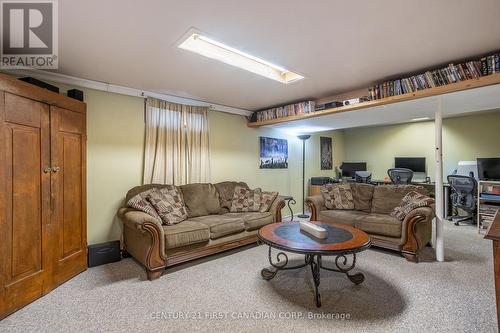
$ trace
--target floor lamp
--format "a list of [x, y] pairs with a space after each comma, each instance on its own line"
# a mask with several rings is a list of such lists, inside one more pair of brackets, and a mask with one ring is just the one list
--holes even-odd
[[305, 141], [311, 137], [311, 135], [299, 135], [298, 138], [303, 141], [302, 142], [302, 196], [303, 210], [301, 215], [298, 215], [299, 220], [301, 218], [305, 219], [309, 217], [310, 216], [305, 214]]

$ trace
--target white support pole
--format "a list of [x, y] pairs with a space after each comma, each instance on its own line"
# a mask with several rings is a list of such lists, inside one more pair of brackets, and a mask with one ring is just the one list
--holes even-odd
[[435, 158], [436, 162], [435, 169], [435, 190], [436, 212], [436, 243], [435, 247], [436, 255], [436, 260], [440, 262], [444, 262], [444, 245], [443, 224], [444, 206], [443, 191], [444, 193], [443, 184], [443, 175], [442, 152], [442, 101], [440, 97], [438, 100], [438, 105], [435, 114], [435, 147], [436, 153]]

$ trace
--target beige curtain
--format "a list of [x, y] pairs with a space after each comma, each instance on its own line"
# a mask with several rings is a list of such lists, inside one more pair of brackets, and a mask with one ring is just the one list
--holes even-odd
[[146, 130], [143, 184], [154, 183], [180, 185], [195, 182], [210, 182], [210, 158], [209, 135], [208, 108], [184, 105], [148, 98], [146, 102]]

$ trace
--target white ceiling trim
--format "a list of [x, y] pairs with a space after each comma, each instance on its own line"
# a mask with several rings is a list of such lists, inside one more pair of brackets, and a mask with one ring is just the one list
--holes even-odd
[[22, 76], [28, 76], [43, 80], [69, 85], [91, 89], [108, 92], [131, 96], [144, 98], [151, 97], [175, 103], [208, 107], [212, 110], [245, 116], [249, 116], [253, 113], [251, 111], [203, 101], [166, 94], [143, 90], [97, 81], [79, 78], [73, 76], [33, 69], [18, 69], [14, 70], [5, 70], [3, 71], [13, 75]]

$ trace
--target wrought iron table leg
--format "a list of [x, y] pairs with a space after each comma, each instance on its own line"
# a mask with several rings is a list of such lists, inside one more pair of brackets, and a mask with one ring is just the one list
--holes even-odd
[[320, 278], [321, 256], [322, 255], [315, 255], [317, 256], [312, 256], [312, 260], [310, 260], [310, 265], [313, 278], [314, 287], [315, 291], [315, 302], [317, 307], [321, 307], [321, 296], [319, 292]]
[[290, 205], [290, 204], [295, 205], [296, 203], [297, 202], [293, 199], [289, 199], [291, 200], [288, 200], [287, 205], [290, 212], [291, 219], [289, 220], [292, 221], [293, 221], [294, 216], [293, 211]]
[[335, 257], [334, 261], [336, 268], [331, 268], [323, 266], [322, 261], [322, 256], [318, 254], [306, 254], [304, 258], [304, 263], [299, 265], [287, 267], [288, 261], [288, 256], [283, 252], [278, 252], [276, 256], [277, 261], [275, 264], [272, 260], [272, 255], [271, 246], [269, 246], [268, 258], [270, 264], [275, 270], [266, 268], [261, 270], [262, 277], [266, 280], [270, 280], [274, 278], [279, 270], [298, 269], [309, 265], [311, 269], [313, 279], [315, 296], [315, 302], [317, 307], [321, 307], [321, 296], [319, 291], [320, 279], [320, 269], [342, 273], [346, 275], [350, 281], [356, 284], [361, 284], [364, 280], [365, 276], [361, 273], [351, 274], [348, 273], [355, 267], [356, 259], [356, 254], [353, 252], [352, 263], [348, 266], [348, 261], [347, 254], [341, 254]]
[[269, 246], [268, 257], [270, 265], [275, 269], [271, 269], [265, 268], [261, 270], [261, 274], [262, 278], [266, 280], [270, 280], [274, 278], [279, 270], [285, 270], [296, 269], [304, 267], [308, 265], [309, 261], [308, 256], [306, 256], [304, 264], [294, 266], [286, 267], [288, 263], [288, 256], [283, 252], [278, 252], [276, 256], [277, 262], [273, 263], [272, 259], [272, 255], [271, 246]]
[[322, 265], [320, 267], [323, 269], [327, 270], [346, 274], [349, 280], [357, 285], [362, 283], [365, 278], [362, 273], [350, 274], [348, 273], [355, 267], [356, 259], [356, 253], [353, 253], [353, 259], [351, 264], [347, 266], [348, 260], [345, 254], [338, 255], [335, 259], [334, 263], [335, 263], [336, 268], [329, 268]]

